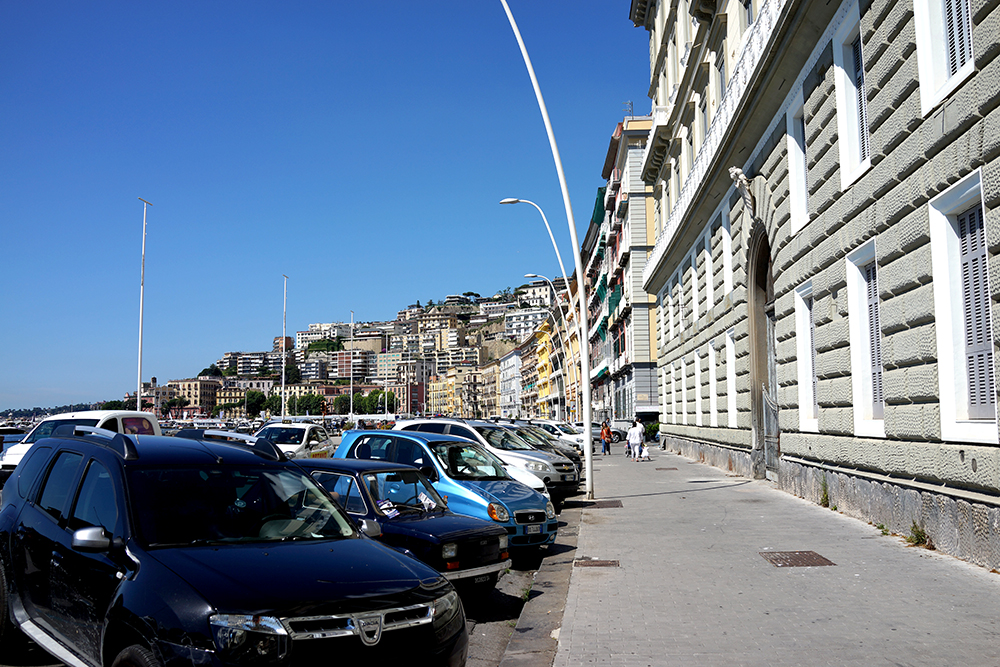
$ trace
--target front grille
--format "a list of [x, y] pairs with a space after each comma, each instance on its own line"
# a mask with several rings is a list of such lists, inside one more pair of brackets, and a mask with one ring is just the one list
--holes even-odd
[[571, 463], [559, 463], [554, 466], [555, 470], [561, 473], [567, 474], [576, 472], [575, 466]]
[[500, 561], [499, 537], [495, 536], [483, 538], [479, 537], [462, 541], [457, 544], [457, 560], [461, 563], [463, 568], [473, 567]]
[[336, 637], [357, 636], [360, 632], [360, 619], [382, 615], [382, 632], [397, 630], [433, 622], [432, 603], [423, 604], [351, 614], [291, 618], [281, 620], [292, 640], [318, 639]]
[[520, 524], [544, 523], [546, 520], [546, 516], [544, 511], [538, 510], [540, 511], [523, 511], [515, 513], [515, 523]]

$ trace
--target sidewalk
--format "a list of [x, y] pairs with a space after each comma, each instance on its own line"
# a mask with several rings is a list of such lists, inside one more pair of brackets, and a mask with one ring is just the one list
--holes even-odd
[[[594, 459], [596, 498], [621, 501], [622, 508], [583, 507], [575, 551], [566, 550], [567, 559], [577, 561], [571, 572], [553, 663], [555, 667], [586, 665], [1000, 665], [1000, 575], [924, 549], [910, 547], [899, 537], [882, 535], [880, 530], [772, 488], [767, 482], [729, 476], [723, 471], [666, 452], [652, 451], [653, 462], [632, 463], [615, 448], [616, 455]], [[760, 552], [814, 551], [835, 566], [775, 567]], [[558, 591], [542, 589], [525, 607], [517, 630], [551, 616]], [[580, 567], [579, 560], [618, 560], [618, 566]], [[533, 661], [523, 652], [518, 663], [540, 664], [550, 650], [537, 652]], [[538, 577], [552, 576], [551, 568], [544, 566]]]

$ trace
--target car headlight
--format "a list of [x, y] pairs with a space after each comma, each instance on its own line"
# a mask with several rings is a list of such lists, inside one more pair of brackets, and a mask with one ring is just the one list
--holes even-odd
[[528, 461], [524, 464], [526, 469], [534, 471], [545, 472], [550, 472], [551, 468], [544, 462]]
[[556, 515], [553, 503], [551, 502], [547, 502], [546, 509], [546, 515], [547, 519], [551, 520], [556, 518]]
[[457, 543], [447, 543], [442, 546], [442, 557], [444, 560], [448, 560], [456, 558], [457, 554]]
[[287, 632], [278, 619], [273, 617], [244, 615], [216, 614], [209, 618], [213, 639], [216, 646], [226, 662], [243, 663], [256, 663], [277, 661], [285, 657], [288, 649], [288, 637]]
[[503, 535], [499, 536], [499, 549], [502, 551], [508, 549], [508, 534]]
[[510, 518], [508, 510], [502, 505], [498, 503], [490, 503], [487, 508], [489, 516], [494, 520], [505, 524]]
[[436, 631], [440, 635], [446, 634], [456, 631], [455, 625], [464, 625], [464, 614], [461, 613], [462, 609], [461, 603], [458, 595], [456, 591], [452, 590], [450, 592], [439, 598], [434, 601], [432, 610], [433, 618], [433, 625]]

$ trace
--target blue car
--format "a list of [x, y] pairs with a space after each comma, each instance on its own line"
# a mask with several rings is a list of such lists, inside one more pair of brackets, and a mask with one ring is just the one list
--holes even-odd
[[346, 431], [335, 458], [375, 459], [416, 466], [431, 480], [435, 489], [447, 502], [448, 509], [456, 513], [493, 521], [507, 529], [510, 551], [514, 554], [554, 543], [558, 526], [554, 506], [544, 496], [511, 478], [505, 470], [502, 462], [480, 446], [465, 439], [449, 435], [407, 431]]

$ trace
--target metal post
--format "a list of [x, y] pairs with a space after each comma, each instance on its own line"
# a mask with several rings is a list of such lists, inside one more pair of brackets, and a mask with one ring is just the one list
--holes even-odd
[[287, 284], [288, 276], [283, 274], [284, 280], [283, 315], [283, 323], [281, 345], [282, 356], [281, 360], [282, 370], [282, 392], [281, 409], [282, 421], [284, 421], [286, 414], [286, 370], [285, 349], [286, 327], [287, 291]]
[[142, 411], [141, 400], [142, 374], [143, 340], [144, 276], [146, 233], [147, 207], [153, 205], [140, 197], [138, 199], [144, 203], [143, 212], [143, 226], [141, 260], [140, 291], [139, 320], [138, 368], [138, 375], [136, 405], [136, 411]]
[[351, 349], [349, 350], [350, 376], [350, 400], [349, 419], [353, 422], [353, 367], [354, 345], [354, 312], [352, 309], [351, 314], [350, 337], [350, 343]]
[[[517, 25], [506, 0], [500, 0], [516, 38], [532, 84], [547, 133], [554, 162], [560, 184], [574, 255], [578, 287], [579, 317], [579, 331], [581, 359], [581, 388], [583, 395], [583, 421], [586, 432], [589, 436], [592, 419], [591, 406], [590, 367], [589, 350], [586, 344], [589, 338], [588, 333], [583, 267], [576, 227], [567, 185], [555, 138], [545, 104], [527, 51]], [[588, 437], [584, 448], [586, 464], [586, 499], [594, 499], [593, 459], [592, 454], [592, 438]]]

